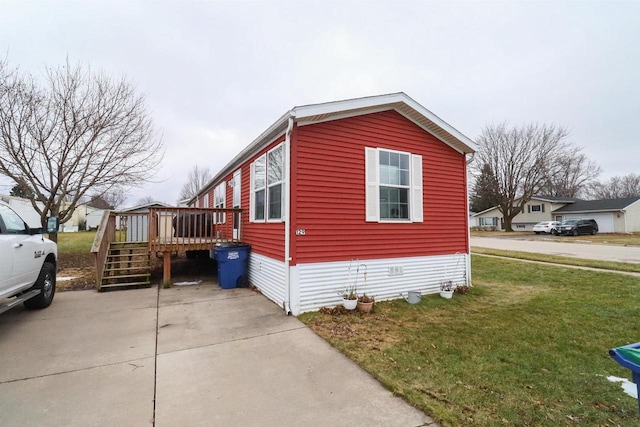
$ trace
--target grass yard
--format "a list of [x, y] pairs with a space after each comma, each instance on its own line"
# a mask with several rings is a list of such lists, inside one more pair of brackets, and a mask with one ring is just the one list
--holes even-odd
[[640, 279], [628, 276], [524, 263], [516, 261], [473, 256], [473, 289], [466, 295], [456, 294], [452, 300], [445, 300], [436, 295], [425, 296], [419, 305], [411, 305], [402, 300], [377, 303], [372, 314], [345, 313], [341, 314], [311, 313], [300, 316], [302, 320], [317, 333], [368, 371], [393, 392], [446, 425], [596, 426], [640, 425], [637, 401], [623, 392], [620, 385], [607, 381], [607, 375], [630, 378], [629, 371], [620, 367], [607, 354], [609, 348], [640, 341], [640, 317], [636, 314], [640, 303]]
[[84, 231], [80, 232], [58, 233], [58, 255], [84, 253], [89, 253], [95, 237], [96, 233], [95, 231]]
[[593, 260], [544, 254], [528, 252], [502, 250], [489, 248], [476, 247], [472, 247], [472, 253], [502, 256], [512, 258], [546, 262], [558, 264], [581, 266], [619, 271], [636, 272], [640, 272], [640, 264], [629, 263], [621, 262]]

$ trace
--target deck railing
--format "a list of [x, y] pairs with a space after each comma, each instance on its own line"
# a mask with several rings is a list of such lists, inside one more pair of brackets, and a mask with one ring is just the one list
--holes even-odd
[[114, 212], [108, 211], [104, 212], [93, 243], [91, 251], [93, 255], [96, 269], [96, 283], [99, 285], [102, 281], [104, 272], [104, 268], [109, 248], [110, 243], [114, 241], [116, 237], [116, 217]]
[[175, 252], [180, 252], [188, 250], [210, 250], [216, 243], [225, 242], [240, 242], [242, 237], [242, 209], [206, 208], [152, 208], [149, 213], [149, 242], [151, 251], [164, 252], [168, 251]]
[[[114, 242], [138, 242], [148, 244], [150, 252], [161, 253], [181, 253], [192, 250], [210, 250], [216, 243], [241, 242], [242, 238], [242, 209], [202, 208], [190, 208], [165, 207], [161, 208], [151, 208], [149, 212], [122, 212], [106, 211], [103, 217], [95, 237], [91, 251], [94, 255], [97, 284], [101, 283], [110, 244]], [[165, 273], [168, 268], [165, 264]]]

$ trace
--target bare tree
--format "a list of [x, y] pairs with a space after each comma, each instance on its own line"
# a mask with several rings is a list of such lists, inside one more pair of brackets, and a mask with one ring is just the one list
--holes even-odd
[[496, 198], [499, 210], [503, 216], [506, 231], [512, 231], [512, 219], [523, 210], [524, 206], [543, 186], [547, 177], [554, 169], [553, 161], [554, 153], [564, 152], [569, 146], [565, 139], [569, 133], [565, 128], [552, 125], [542, 125], [534, 124], [518, 127], [510, 127], [505, 123], [497, 125], [491, 125], [484, 128], [478, 140], [478, 148], [475, 165], [478, 174], [484, 165], [488, 165], [494, 177], [496, 186]]
[[163, 155], [162, 143], [154, 133], [151, 119], [145, 107], [144, 97], [136, 93], [134, 88], [123, 79], [114, 80], [101, 73], [95, 73], [78, 65], [47, 69], [44, 80], [39, 81], [31, 74], [21, 75], [17, 69], [10, 69], [5, 61], [0, 61], [0, 172], [19, 183], [24, 183], [34, 192], [30, 199], [33, 207], [40, 215], [44, 227], [47, 216], [58, 216], [61, 224], [70, 219], [79, 201], [92, 192], [100, 194], [128, 186], [140, 186], [152, 178]]
[[151, 204], [155, 202], [155, 200], [154, 198], [150, 196], [139, 198], [136, 204], [136, 206], [140, 206], [147, 205]]
[[90, 199], [87, 203], [87, 205], [100, 209], [117, 210], [123, 204], [126, 199], [126, 195], [124, 191], [117, 189], [101, 194], [96, 194], [92, 195]]
[[180, 193], [179, 197], [179, 201], [190, 199], [196, 195], [200, 189], [206, 185], [211, 179], [212, 175], [208, 167], [201, 168], [196, 164], [189, 173], [187, 181], [183, 186]]
[[596, 199], [614, 199], [625, 198], [640, 197], [640, 174], [634, 174], [633, 173], [623, 176], [616, 176], [602, 183], [598, 182], [590, 186], [590, 197]]
[[589, 187], [601, 173], [601, 168], [594, 162], [589, 159], [585, 154], [581, 152], [582, 148], [573, 148], [569, 147], [564, 152], [560, 150], [553, 153], [553, 157], [544, 183], [540, 191], [544, 195], [574, 198], [582, 195], [586, 195]]

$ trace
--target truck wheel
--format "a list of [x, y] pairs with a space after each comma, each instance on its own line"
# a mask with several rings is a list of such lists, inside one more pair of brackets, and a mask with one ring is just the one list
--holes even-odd
[[48, 307], [51, 303], [55, 294], [56, 274], [55, 265], [49, 262], [45, 262], [34, 285], [31, 289], [40, 289], [41, 293], [34, 297], [24, 302], [25, 307], [28, 309], [42, 309]]

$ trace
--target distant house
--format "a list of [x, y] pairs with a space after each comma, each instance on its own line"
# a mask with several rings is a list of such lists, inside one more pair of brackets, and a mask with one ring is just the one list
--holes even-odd
[[[623, 233], [640, 232], [640, 197], [632, 198], [584, 201], [576, 199], [548, 196], [535, 196], [524, 207], [523, 211], [514, 217], [512, 224], [513, 230], [530, 231], [535, 224], [542, 221], [560, 221], [579, 218], [594, 219], [598, 224], [599, 232], [606, 233]], [[505, 228], [502, 215], [496, 206], [474, 215], [479, 227], [495, 227], [500, 230]]]
[[[160, 202], [153, 202], [124, 209], [120, 211], [122, 215], [119, 222], [116, 226], [119, 230], [123, 230], [126, 235], [126, 241], [131, 242], [144, 242], [148, 241], [149, 218], [148, 214], [151, 208], [157, 208], [170, 207], [170, 205]], [[161, 215], [161, 219], [155, 217], [155, 221], [171, 221], [172, 215], [168, 214], [166, 215]], [[160, 229], [170, 229], [165, 225]]]
[[[75, 232], [91, 227], [87, 224], [97, 217], [101, 217], [104, 211], [83, 204], [77, 205], [70, 219], [60, 225], [59, 232]], [[30, 200], [13, 196], [0, 195], [0, 199], [11, 206], [24, 220], [30, 227], [35, 228], [41, 227], [41, 223], [40, 216], [33, 207]], [[40, 209], [45, 208], [41, 202], [36, 202]]]
[[286, 311], [296, 314], [340, 302], [339, 292], [358, 275], [358, 288], [381, 299], [397, 298], [411, 289], [430, 294], [439, 291], [441, 280], [468, 283], [470, 278], [466, 163], [476, 144], [444, 121], [403, 93], [384, 95], [295, 107], [286, 113], [220, 171], [189, 203], [190, 207], [243, 208], [242, 216], [228, 215], [219, 222], [232, 221], [234, 230], [241, 228], [242, 240], [250, 244], [249, 281]]

